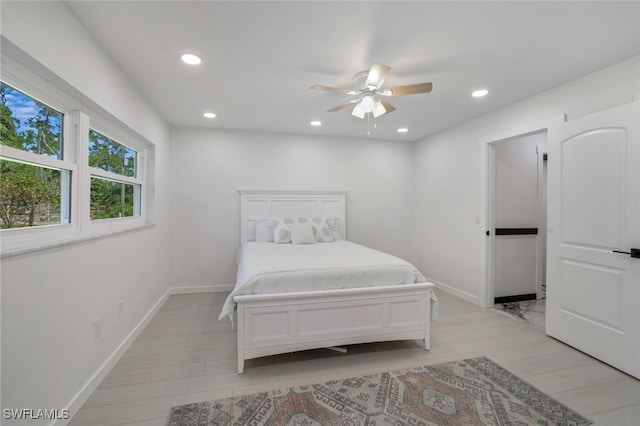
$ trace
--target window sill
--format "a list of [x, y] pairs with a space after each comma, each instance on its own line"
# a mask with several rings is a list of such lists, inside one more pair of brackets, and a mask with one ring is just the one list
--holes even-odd
[[75, 244], [83, 243], [108, 237], [142, 230], [154, 227], [156, 224], [147, 224], [139, 226], [133, 227], [116, 231], [99, 233], [79, 236], [35, 245], [26, 247], [13, 248], [1, 251], [0, 259], [2, 259], [29, 254], [33, 253], [67, 246]]

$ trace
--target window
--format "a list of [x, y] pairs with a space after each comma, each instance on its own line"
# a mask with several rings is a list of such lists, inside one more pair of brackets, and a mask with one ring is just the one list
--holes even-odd
[[70, 223], [70, 189], [71, 169], [63, 160], [64, 144], [63, 133], [65, 114], [0, 81], [0, 143], [3, 147], [0, 163], [0, 229], [7, 229]]
[[1, 229], [7, 229], [25, 227], [68, 223], [69, 217], [63, 214], [63, 205], [64, 193], [69, 192], [69, 171], [65, 170], [48, 168], [1, 159], [0, 164], [0, 196], [1, 204], [0, 211]]
[[2, 256], [50, 247], [144, 226], [147, 222], [146, 209], [153, 197], [153, 191], [147, 191], [146, 171], [149, 161], [153, 161], [153, 145], [105, 112], [83, 102], [51, 83], [56, 78], [34, 73], [2, 51], [0, 90], [0, 232]]
[[137, 152], [90, 128], [89, 135], [89, 166], [99, 168], [106, 171], [130, 177], [136, 177], [136, 168]]
[[92, 172], [90, 190], [90, 216], [92, 220], [140, 216], [141, 210], [141, 184], [137, 176], [137, 163], [138, 153], [133, 149], [129, 148], [93, 129], [89, 129], [88, 162]]
[[40, 155], [45, 155], [57, 159], [62, 159], [62, 133], [63, 114], [52, 107], [40, 102], [0, 81], [0, 92], [2, 135], [2, 144]]

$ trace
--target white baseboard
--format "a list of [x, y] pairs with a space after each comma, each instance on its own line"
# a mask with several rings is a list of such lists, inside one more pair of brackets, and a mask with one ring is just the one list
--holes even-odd
[[226, 285], [221, 285], [199, 286], [185, 286], [173, 287], [169, 289], [170, 294], [185, 294], [200, 293], [223, 292], [230, 292], [234, 289], [234, 284], [228, 284]]
[[[165, 292], [116, 349], [98, 369], [94, 374], [72, 399], [67, 408], [72, 415], [78, 412], [83, 404], [84, 404], [131, 345], [142, 331], [164, 304], [171, 294], [171, 288]], [[72, 419], [59, 419], [52, 422], [49, 426], [60, 426], [67, 425]]]
[[434, 283], [436, 287], [446, 292], [480, 306], [484, 306], [478, 296], [463, 291], [456, 288], [452, 286], [427, 277], [425, 277], [427, 281]]

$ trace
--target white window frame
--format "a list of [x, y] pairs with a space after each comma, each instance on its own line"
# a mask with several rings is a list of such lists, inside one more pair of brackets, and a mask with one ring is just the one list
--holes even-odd
[[[148, 209], [147, 178], [149, 151], [153, 149], [153, 145], [106, 112], [93, 110], [76, 98], [55, 86], [44, 76], [36, 74], [3, 51], [0, 72], [1, 78], [5, 83], [64, 114], [63, 123], [62, 160], [0, 145], [0, 156], [7, 159], [39, 166], [71, 171], [69, 197], [71, 197], [69, 223], [7, 229], [0, 230], [0, 257], [4, 258], [34, 251], [42, 250], [102, 237], [147, 226]], [[140, 185], [140, 216], [94, 220], [90, 220], [90, 182], [91, 176]], [[89, 127], [138, 152], [136, 176], [133, 178], [90, 167], [88, 163], [88, 142]]]
[[[104, 120], [97, 114], [93, 114], [90, 119], [87, 114], [81, 113], [83, 144], [81, 159], [87, 170], [86, 176], [83, 180], [83, 197], [86, 201], [87, 208], [82, 217], [82, 224], [93, 232], [110, 232], [114, 230], [123, 230], [136, 228], [146, 225], [146, 160], [147, 145], [133, 138], [124, 130]], [[92, 177], [101, 178], [117, 182], [137, 185], [141, 188], [138, 195], [140, 214], [128, 217], [90, 220], [90, 186]], [[122, 145], [137, 151], [136, 168], [136, 176], [130, 177], [89, 166], [89, 156], [88, 149], [90, 128]]]

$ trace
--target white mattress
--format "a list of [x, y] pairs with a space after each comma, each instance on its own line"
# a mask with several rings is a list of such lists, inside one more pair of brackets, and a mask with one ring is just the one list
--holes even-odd
[[327, 243], [307, 244], [279, 244], [259, 242], [248, 242], [244, 244], [238, 258], [237, 282], [234, 289], [228, 297], [218, 319], [228, 316], [232, 320], [235, 307], [233, 299], [236, 295], [306, 291], [316, 291], [345, 288], [396, 285], [427, 282], [421, 273], [411, 264], [397, 257], [348, 241], [336, 241]]

